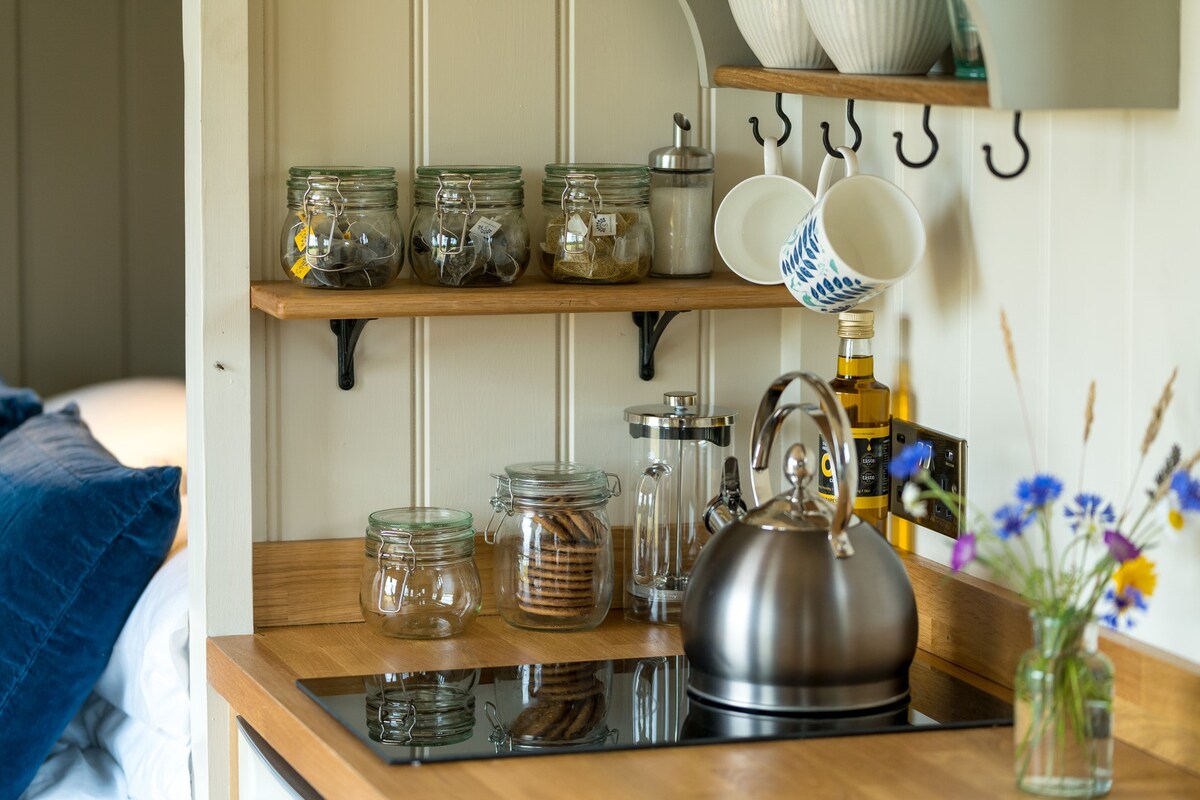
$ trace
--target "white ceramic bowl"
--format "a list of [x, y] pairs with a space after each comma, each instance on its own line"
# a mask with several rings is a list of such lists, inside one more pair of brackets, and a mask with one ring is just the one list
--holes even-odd
[[862, 74], [926, 74], [945, 52], [950, 42], [951, 31], [948, 7], [945, 0], [803, 0], [803, 6], [814, 33], [840, 72]]
[[763, 67], [801, 69], [828, 69], [833, 67], [833, 62], [824, 51], [809, 26], [801, 0], [729, 0], [729, 5], [739, 31]]

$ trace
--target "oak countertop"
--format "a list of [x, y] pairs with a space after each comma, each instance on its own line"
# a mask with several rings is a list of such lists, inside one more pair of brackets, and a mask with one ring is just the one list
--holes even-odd
[[[794, 797], [800, 789], [822, 797], [891, 798], [915, 796], [1025, 798], [1012, 784], [1012, 729], [1007, 727], [684, 747], [389, 767], [294, 685], [297, 678], [538, 662], [682, 654], [678, 628], [628, 623], [615, 611], [598, 629], [580, 633], [537, 633], [514, 629], [495, 616], [479, 618], [463, 635], [440, 641], [397, 641], [377, 636], [360, 623], [281, 627], [250, 635], [213, 638], [208, 643], [209, 681], [231, 706], [320, 792], [330, 798], [393, 798], [413, 792], [430, 797], [562, 798], [647, 796], [668, 797]], [[1200, 777], [1117, 741], [1113, 798], [1200, 797]], [[1003, 696], [1007, 690], [922, 650], [920, 657]]]

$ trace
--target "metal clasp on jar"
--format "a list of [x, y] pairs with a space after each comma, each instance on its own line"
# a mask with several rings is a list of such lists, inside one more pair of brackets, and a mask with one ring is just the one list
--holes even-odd
[[[473, 176], [461, 173], [443, 173], [438, 176], [438, 187], [434, 201], [437, 223], [437, 231], [431, 244], [435, 260], [440, 265], [447, 256], [456, 256], [464, 252], [469, 222], [476, 209], [476, 199], [472, 188]], [[456, 233], [446, 228], [446, 216], [452, 213], [462, 214], [462, 225]]]
[[[563, 228], [558, 257], [567, 260], [577, 260], [583, 257], [589, 262], [595, 259], [595, 246], [590, 237], [603, 204], [598, 176], [592, 173], [567, 173], [564, 177], [564, 187], [560, 202], [564, 215]], [[580, 213], [587, 214], [586, 220]]]
[[[318, 268], [316, 262], [329, 256], [332, 252], [333, 240], [338, 231], [338, 224], [344, 211], [345, 198], [340, 189], [340, 177], [333, 175], [314, 174], [307, 177], [307, 187], [302, 199], [303, 224], [306, 242], [304, 250], [305, 260], [309, 267]], [[321, 238], [314, 229], [313, 218], [316, 211], [329, 209], [330, 231], [323, 247]], [[336, 199], [322, 193], [314, 184], [318, 182], [326, 183], [332, 182]], [[314, 189], [318, 189], [318, 194], [314, 195]]]
[[[490, 500], [493, 511], [484, 530], [484, 542], [490, 545], [494, 545], [500, 528], [505, 518], [513, 513], [514, 497], [512, 491], [511, 480], [508, 476], [492, 474], [497, 481], [496, 493]], [[493, 525], [496, 521], [498, 515], [502, 515], [499, 523], [493, 530]]]
[[[416, 551], [412, 544], [412, 533], [408, 531], [381, 530], [379, 547], [376, 556], [379, 584], [376, 607], [382, 612], [396, 612], [402, 604], [409, 576], [416, 567]], [[400, 561], [404, 574], [398, 586], [396, 586], [396, 579], [388, 576], [385, 561]], [[385, 598], [389, 589], [394, 589], [391, 594], [395, 599], [395, 607], [385, 607]], [[389, 553], [385, 556], [385, 547], [396, 546], [400, 552], [398, 556]], [[387, 539], [393, 537], [393, 542]]]

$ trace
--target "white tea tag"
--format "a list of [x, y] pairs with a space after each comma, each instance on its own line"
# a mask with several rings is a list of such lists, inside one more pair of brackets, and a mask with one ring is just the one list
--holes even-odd
[[490, 240], [501, 228], [501, 223], [493, 219], [485, 217], [481, 217], [469, 230], [478, 237]]
[[598, 213], [593, 215], [592, 224], [592, 232], [598, 236], [616, 236], [616, 213]]

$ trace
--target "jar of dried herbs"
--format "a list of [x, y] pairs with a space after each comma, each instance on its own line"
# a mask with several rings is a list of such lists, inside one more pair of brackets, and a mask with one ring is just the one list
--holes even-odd
[[403, 263], [403, 237], [397, 213], [397, 187], [394, 169], [389, 167], [296, 166], [290, 169], [287, 185], [288, 214], [282, 227], [280, 254], [282, 267], [290, 279], [305, 286], [317, 288], [374, 288], [384, 286], [397, 276]]
[[530, 251], [528, 228], [524, 214], [524, 192], [520, 166], [424, 166], [417, 168], [414, 189], [414, 210], [410, 236], [410, 262], [418, 279], [427, 284], [456, 287], [510, 285], [523, 274], [528, 264]]
[[626, 283], [645, 277], [651, 270], [654, 247], [653, 230], [649, 207], [650, 173], [646, 166], [631, 164], [548, 164], [542, 186], [542, 200], [545, 213], [545, 234], [542, 238], [542, 270], [551, 280], [576, 283]]

